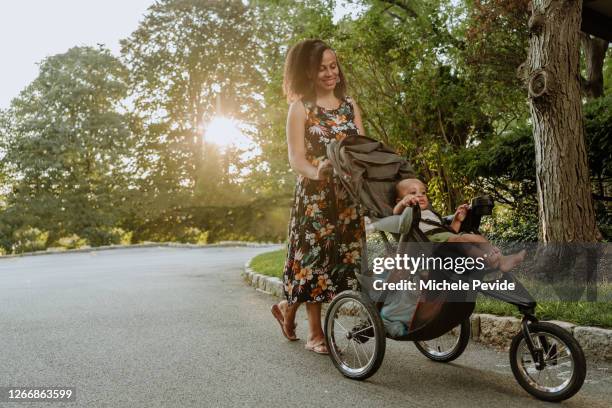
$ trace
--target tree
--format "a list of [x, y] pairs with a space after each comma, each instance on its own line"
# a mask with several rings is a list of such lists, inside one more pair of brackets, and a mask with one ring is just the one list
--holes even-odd
[[177, 209], [196, 202], [204, 205], [207, 199], [206, 180], [210, 175], [205, 172], [204, 160], [205, 144], [203, 133], [206, 123], [216, 115], [223, 114], [248, 122], [253, 120], [258, 104], [256, 95], [261, 94], [262, 77], [258, 69], [252, 9], [240, 1], [214, 2], [191, 0], [161, 0], [152, 5], [137, 30], [121, 42], [123, 58], [130, 69], [131, 96], [134, 100], [135, 110], [142, 122], [142, 135], [138, 161], [138, 172], [143, 203], [141, 215], [149, 219], [159, 217], [166, 210]]
[[470, 82], [474, 83], [477, 90], [478, 99], [482, 101], [482, 108], [492, 120], [499, 133], [508, 127], [525, 122], [529, 114], [524, 98], [524, 91], [519, 74], [521, 64], [525, 61], [528, 44], [528, 0], [475, 0], [462, 2], [466, 5], [466, 17], [463, 23], [466, 39], [466, 47], [460, 54], [461, 64]]
[[343, 20], [339, 24], [336, 46], [349, 81], [351, 92], [362, 108], [367, 134], [397, 147], [415, 166], [417, 170], [428, 183], [434, 206], [448, 212], [464, 199], [461, 192], [464, 180], [448, 171], [449, 157], [472, 142], [485, 138], [492, 132], [491, 119], [483, 110], [483, 98], [477, 98], [479, 83], [470, 80], [458, 58], [465, 46], [463, 28], [456, 23], [456, 12], [447, 1], [363, 1], [368, 6], [357, 20]]
[[529, 102], [533, 125], [536, 156], [536, 180], [538, 196], [541, 240], [545, 242], [593, 242], [597, 240], [597, 231], [590, 185], [584, 134], [579, 76], [579, 32], [582, 6], [580, 1], [554, 1], [534, 0], [529, 25], [530, 34], [528, 58], [526, 62]]
[[301, 40], [309, 38], [320, 38], [328, 41], [337, 38], [337, 29], [332, 20], [333, 1], [309, 0], [302, 1], [282, 0], [258, 0], [250, 2], [253, 7], [254, 20], [253, 24], [257, 27], [256, 38], [258, 59], [263, 62], [257, 66], [265, 79], [265, 86], [263, 90], [261, 105], [257, 111], [255, 123], [258, 131], [252, 135], [261, 150], [261, 154], [250, 161], [250, 175], [245, 181], [245, 188], [256, 195], [267, 196], [271, 200], [282, 199], [288, 204], [292, 195], [296, 178], [288, 163], [286, 136], [285, 131], [286, 119], [289, 106], [283, 94], [282, 87], [284, 60], [289, 47]]
[[11, 234], [20, 227], [33, 226], [50, 232], [48, 239], [50, 243], [64, 234], [74, 233], [87, 237], [96, 245], [102, 230], [114, 227], [120, 220], [127, 192], [132, 141], [128, 117], [120, 103], [127, 93], [127, 70], [106, 48], [74, 47], [65, 53], [46, 58], [41, 64], [38, 77], [12, 101], [10, 108], [5, 112], [1, 134], [5, 155], [2, 160], [4, 169], [10, 174], [11, 190], [7, 197], [7, 207], [2, 216], [3, 235], [10, 241]]
[[605, 58], [609, 43], [608, 41], [600, 38], [594, 37], [589, 34], [581, 33], [581, 42], [584, 53], [585, 67], [586, 78], [581, 78], [582, 89], [585, 95], [590, 98], [597, 98], [604, 95], [603, 78], [603, 67]]

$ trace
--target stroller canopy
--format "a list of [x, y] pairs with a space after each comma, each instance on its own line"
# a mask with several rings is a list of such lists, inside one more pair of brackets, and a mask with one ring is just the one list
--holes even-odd
[[327, 155], [335, 172], [338, 176], [340, 181], [354, 200], [362, 205], [369, 216], [380, 218], [392, 215], [393, 207], [395, 200], [395, 184], [401, 179], [415, 177], [415, 173], [407, 161], [393, 150], [380, 142], [365, 136], [349, 136], [340, 141], [333, 141], [327, 145]]

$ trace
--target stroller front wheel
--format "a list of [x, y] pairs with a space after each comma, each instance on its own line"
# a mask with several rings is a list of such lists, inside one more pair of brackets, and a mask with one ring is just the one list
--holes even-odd
[[353, 291], [345, 291], [336, 296], [328, 308], [325, 319], [325, 336], [330, 358], [337, 369], [346, 377], [357, 380], [363, 380], [370, 377], [378, 370], [384, 358], [386, 343], [385, 330], [378, 311], [375, 306], [364, 293]]
[[519, 383], [525, 390], [539, 399], [552, 402], [558, 402], [569, 398], [579, 391], [584, 382], [586, 374], [586, 362], [582, 348], [572, 335], [560, 327], [550, 323], [542, 322], [528, 324], [530, 336], [535, 347], [541, 349], [543, 366], [534, 361], [522, 332], [518, 334], [513, 338], [510, 349], [510, 363], [513, 374]]

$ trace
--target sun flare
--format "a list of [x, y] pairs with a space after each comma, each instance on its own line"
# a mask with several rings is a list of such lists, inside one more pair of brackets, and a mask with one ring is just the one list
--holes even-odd
[[216, 116], [207, 125], [204, 132], [204, 140], [214, 144], [222, 148], [233, 146], [242, 149], [247, 149], [253, 145], [253, 141], [243, 133], [244, 124], [234, 119], [222, 116]]

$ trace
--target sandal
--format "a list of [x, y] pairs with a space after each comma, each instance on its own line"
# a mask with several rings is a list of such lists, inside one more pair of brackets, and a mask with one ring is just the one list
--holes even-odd
[[[271, 312], [280, 325], [281, 327], [282, 334], [290, 341], [296, 341], [300, 339], [295, 336], [295, 332], [293, 335], [289, 335], [285, 329], [284, 322], [284, 316], [281, 310], [278, 306], [277, 304], [276, 304], [271, 307]], [[293, 329], [294, 331], [297, 325], [293, 325]]]
[[314, 352], [318, 354], [326, 355], [329, 354], [326, 344], [324, 340], [321, 340], [319, 343], [312, 345], [305, 344], [305, 349]]

